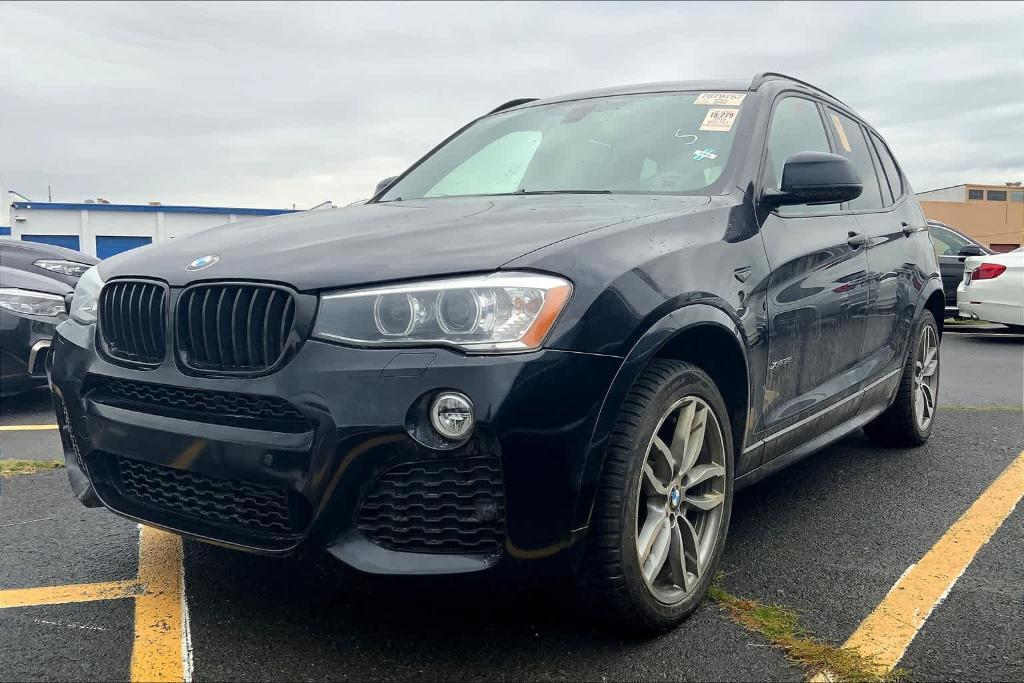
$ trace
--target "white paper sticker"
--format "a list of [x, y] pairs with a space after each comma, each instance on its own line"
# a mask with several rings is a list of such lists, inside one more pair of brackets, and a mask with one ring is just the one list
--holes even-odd
[[745, 93], [723, 92], [701, 92], [694, 103], [698, 105], [723, 106], [735, 106], [737, 107], [741, 105], [746, 95]]
[[730, 131], [738, 114], [739, 109], [721, 109], [717, 108], [708, 110], [708, 111], [699, 129], [701, 131], [726, 132]]

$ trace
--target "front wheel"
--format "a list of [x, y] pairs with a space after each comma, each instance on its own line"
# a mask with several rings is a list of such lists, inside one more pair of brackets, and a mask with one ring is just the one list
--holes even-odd
[[920, 446], [927, 441], [933, 428], [938, 396], [940, 360], [938, 327], [931, 311], [924, 311], [912, 337], [912, 346], [907, 358], [895, 400], [888, 409], [864, 427], [865, 434], [875, 443], [885, 446]]
[[712, 379], [699, 367], [679, 361], [657, 360], [639, 377], [624, 403], [610, 441], [591, 524], [586, 558], [579, 584], [582, 600], [603, 619], [638, 634], [664, 631], [683, 620], [697, 607], [714, 577], [728, 530], [733, 494], [733, 449], [728, 415], [720, 393]]

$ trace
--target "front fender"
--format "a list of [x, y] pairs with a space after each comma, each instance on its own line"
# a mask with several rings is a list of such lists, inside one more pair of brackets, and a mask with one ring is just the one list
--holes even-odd
[[[746, 340], [737, 316], [722, 302], [718, 305], [698, 302], [674, 310], [655, 322], [640, 336], [624, 359], [604, 398], [588, 448], [581, 478], [573, 529], [578, 530], [588, 527], [593, 508], [597, 489], [603, 467], [607, 444], [617, 419], [622, 404], [637, 378], [668, 342], [681, 333], [702, 326], [714, 326], [724, 330], [734, 337], [743, 353], [744, 365], [747, 365]], [[742, 444], [736, 444], [736, 453], [742, 452]], [[748, 385], [748, 398], [752, 394]]]

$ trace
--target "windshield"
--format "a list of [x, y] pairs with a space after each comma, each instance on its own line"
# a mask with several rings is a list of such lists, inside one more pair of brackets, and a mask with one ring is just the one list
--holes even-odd
[[699, 92], [616, 96], [537, 106], [485, 117], [456, 136], [387, 191], [379, 201], [391, 201], [450, 196], [546, 193], [700, 193], [719, 180], [728, 161], [742, 107], [716, 105], [720, 102], [741, 103], [744, 94]]

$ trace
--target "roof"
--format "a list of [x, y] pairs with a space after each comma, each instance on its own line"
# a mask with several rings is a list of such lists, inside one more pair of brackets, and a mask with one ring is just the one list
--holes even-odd
[[1017, 191], [1024, 190], [1024, 185], [1018, 186], [1002, 184], [971, 183], [965, 183], [966, 186], [1000, 190], [1006, 190]]
[[177, 205], [143, 205], [121, 204], [83, 203], [20, 202], [12, 202], [11, 209], [61, 210], [78, 211], [84, 210], [93, 211], [127, 212], [216, 214], [233, 215], [268, 216], [297, 212], [291, 209], [271, 209], [232, 207], [189, 206]]
[[620, 95], [666, 92], [695, 91], [699, 90], [712, 91], [748, 91], [751, 82], [747, 80], [692, 80], [690, 81], [675, 81], [616, 86], [572, 93], [534, 100], [529, 100], [517, 106], [526, 107], [600, 97]]
[[1019, 191], [1024, 190], [1024, 185], [1020, 186], [1014, 186], [1003, 184], [992, 184], [967, 182], [954, 185], [917, 192], [918, 195], [942, 190], [968, 187], [975, 188], [981, 188], [999, 190]]
[[660, 82], [618, 86], [579, 92], [539, 99], [523, 99], [522, 103], [514, 104], [516, 100], [503, 104], [490, 113], [534, 106], [592, 98], [621, 95], [667, 92], [702, 91], [745, 91], [754, 92], [767, 83], [774, 82], [788, 82], [813, 91], [838, 103], [843, 104], [839, 99], [820, 88], [797, 78], [776, 72], [757, 73], [752, 79], [721, 79]]

